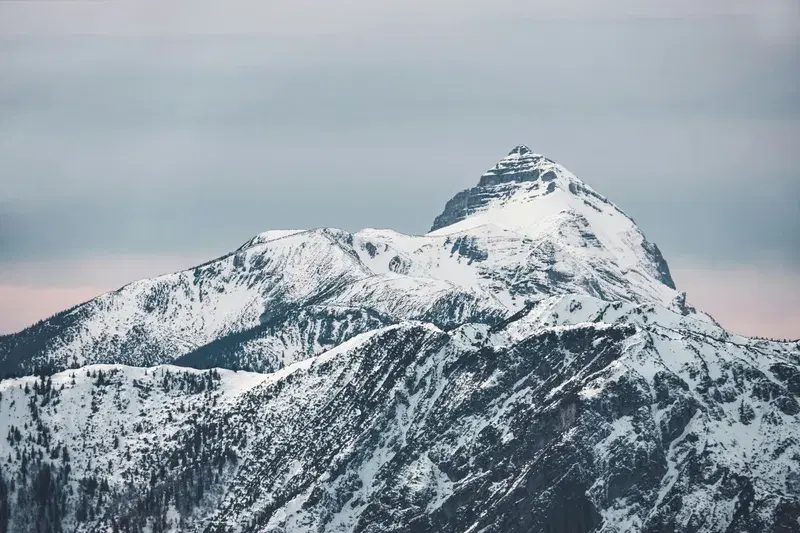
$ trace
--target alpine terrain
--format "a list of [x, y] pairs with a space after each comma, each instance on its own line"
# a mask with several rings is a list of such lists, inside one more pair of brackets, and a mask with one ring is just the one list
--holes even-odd
[[0, 532], [339, 532], [754, 533], [800, 532], [800, 342], [775, 342], [736, 336], [690, 305], [676, 288], [661, 252], [617, 206], [558, 164], [519, 145], [468, 189], [449, 200], [424, 236], [374, 229], [352, 233], [334, 228], [262, 232], [229, 254], [185, 271], [133, 282], [0, 340]]

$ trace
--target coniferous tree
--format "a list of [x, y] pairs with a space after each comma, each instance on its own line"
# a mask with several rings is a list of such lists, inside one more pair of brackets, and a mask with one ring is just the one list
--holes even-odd
[[10, 514], [9, 490], [3, 475], [2, 471], [0, 471], [0, 533], [7, 533]]

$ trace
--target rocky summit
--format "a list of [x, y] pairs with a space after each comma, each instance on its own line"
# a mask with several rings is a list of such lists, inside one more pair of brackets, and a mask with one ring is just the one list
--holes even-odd
[[205, 532], [209, 533], [310, 532], [784, 533], [800, 531], [800, 343], [745, 338], [727, 331], [706, 314], [691, 307], [673, 281], [661, 252], [618, 207], [557, 163], [520, 145], [447, 203], [426, 235], [405, 235], [389, 230], [278, 230], [263, 232], [228, 254], [188, 270], [132, 283], [0, 340], [0, 532]]

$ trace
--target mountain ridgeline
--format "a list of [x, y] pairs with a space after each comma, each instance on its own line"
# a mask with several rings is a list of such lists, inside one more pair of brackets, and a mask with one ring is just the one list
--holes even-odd
[[266, 231], [224, 256], [188, 270], [132, 283], [0, 340], [0, 504], [0, 533], [13, 532], [360, 532], [739, 533], [800, 531], [800, 344], [735, 336], [689, 304], [676, 288], [662, 254], [618, 207], [555, 162], [518, 145], [468, 189], [450, 199], [425, 236], [369, 228], [356, 233], [333, 229]]

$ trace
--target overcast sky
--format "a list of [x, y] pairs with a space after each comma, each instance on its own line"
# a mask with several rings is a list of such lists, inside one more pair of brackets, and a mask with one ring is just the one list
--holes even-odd
[[11, 332], [61, 309], [132, 280], [190, 266], [233, 249], [258, 232], [269, 229], [332, 226], [351, 230], [383, 226], [410, 233], [424, 233], [451, 195], [478, 182], [478, 176], [520, 142], [560, 162], [624, 209], [662, 250], [689, 299], [736, 332], [800, 338], [800, 14], [796, 0], [614, 1], [345, 1], [5, 0], [0, 1], [0, 332]]

